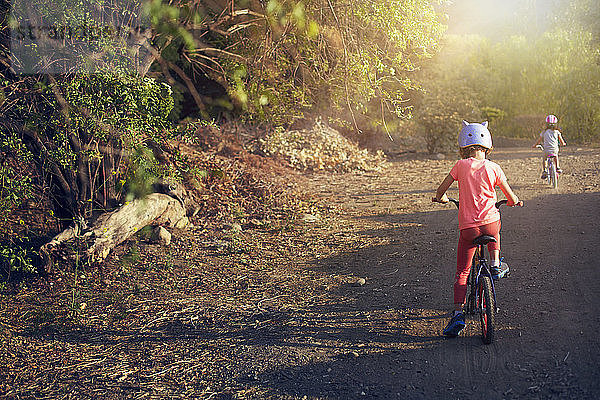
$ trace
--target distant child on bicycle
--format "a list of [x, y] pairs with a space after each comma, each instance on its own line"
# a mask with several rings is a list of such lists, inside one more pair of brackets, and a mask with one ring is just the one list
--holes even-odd
[[457, 251], [457, 267], [454, 285], [454, 315], [442, 333], [447, 336], [456, 337], [466, 325], [463, 310], [466, 297], [467, 281], [476, 247], [472, 242], [479, 235], [489, 235], [494, 237], [497, 241], [488, 243], [491, 261], [491, 271], [493, 279], [499, 279], [508, 272], [508, 265], [499, 261], [500, 242], [499, 233], [501, 224], [499, 211], [495, 206], [497, 199], [495, 187], [499, 186], [507, 199], [507, 206], [522, 205], [508, 184], [504, 173], [498, 164], [486, 159], [487, 154], [492, 150], [492, 139], [486, 123], [469, 123], [463, 120], [463, 125], [458, 137], [458, 143], [462, 159], [457, 162], [440, 185], [432, 201], [443, 203], [449, 202], [446, 192], [454, 181], [458, 181], [459, 195], [459, 227], [460, 233]]
[[551, 114], [546, 117], [546, 129], [541, 132], [536, 142], [532, 147], [535, 147], [539, 145], [543, 142], [543, 149], [544, 153], [542, 161], [543, 170], [541, 178], [546, 180], [548, 171], [547, 166], [547, 159], [551, 157], [553, 158], [556, 166], [556, 171], [559, 173], [563, 172], [558, 163], [559, 144], [566, 147], [566, 142], [563, 140], [561, 132], [557, 128], [558, 118]]

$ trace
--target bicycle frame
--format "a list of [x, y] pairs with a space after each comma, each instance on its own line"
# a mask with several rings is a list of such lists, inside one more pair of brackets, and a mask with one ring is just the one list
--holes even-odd
[[[479, 283], [479, 279], [482, 274], [490, 278], [492, 286], [492, 292], [494, 300], [494, 304], [496, 304], [496, 297], [494, 280], [489, 269], [488, 262], [485, 256], [485, 252], [484, 245], [479, 245], [474, 256], [473, 260], [473, 264], [470, 271], [471, 279], [470, 286], [471, 284], [471, 295], [476, 295], [473, 299], [473, 305], [477, 304], [478, 297], [477, 288]], [[477, 265], [475, 265], [475, 258], [477, 258]], [[475, 268], [477, 271], [475, 274]]]
[[[474, 255], [467, 283], [472, 286], [470, 295], [474, 295], [473, 299], [467, 299], [466, 306], [467, 310], [466, 311], [470, 313], [474, 313], [475, 305], [478, 304], [478, 296], [477, 289], [479, 282], [479, 280], [482, 274], [490, 278], [494, 304], [496, 304], [496, 297], [494, 280], [489, 269], [488, 262], [485, 256], [485, 244], [479, 244]], [[496, 209], [507, 202], [506, 200], [502, 200], [496, 203]], [[459, 207], [459, 203], [456, 199], [449, 198], [450, 202], [454, 203], [457, 208]]]

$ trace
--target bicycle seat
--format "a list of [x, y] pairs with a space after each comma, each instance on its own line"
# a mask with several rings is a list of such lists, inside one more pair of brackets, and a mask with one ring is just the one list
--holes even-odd
[[473, 244], [478, 245], [485, 245], [490, 242], [496, 242], [496, 240], [493, 236], [485, 235], [481, 235], [473, 240]]

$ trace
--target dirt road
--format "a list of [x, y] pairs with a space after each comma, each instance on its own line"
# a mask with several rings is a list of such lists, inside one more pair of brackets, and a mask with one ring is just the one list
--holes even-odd
[[327, 269], [342, 265], [355, 275], [367, 277], [368, 284], [355, 290], [353, 309], [364, 313], [357, 340], [380, 350], [364, 356], [332, 362], [329, 367], [339, 375], [352, 377], [361, 384], [348, 384], [344, 393], [311, 393], [318, 397], [345, 398], [363, 395], [379, 398], [595, 398], [600, 395], [600, 341], [597, 333], [600, 323], [598, 295], [600, 291], [600, 228], [600, 157], [597, 151], [568, 149], [561, 158], [565, 172], [558, 191], [551, 190], [539, 178], [540, 169], [537, 152], [529, 149], [506, 149], [496, 151], [491, 157], [503, 167], [515, 192], [525, 201], [526, 208], [503, 209], [502, 247], [512, 273], [498, 285], [499, 329], [496, 342], [488, 347], [481, 344], [477, 320], [469, 321], [464, 336], [453, 340], [442, 339], [439, 334], [447, 320], [451, 302], [451, 288], [457, 239], [456, 212], [453, 208], [428, 203], [430, 195], [450, 169], [453, 161], [410, 160], [395, 162], [387, 176], [360, 177], [354, 182], [333, 182], [330, 192], [350, 209], [348, 223], [360, 227], [364, 236], [387, 238], [390, 242], [320, 261], [320, 268]]
[[[600, 326], [600, 150], [567, 148], [562, 155], [563, 174], [558, 192], [551, 189], [539, 178], [539, 154], [531, 149], [498, 149], [491, 157], [503, 167], [515, 192], [525, 201], [525, 208], [503, 209], [502, 248], [512, 274], [497, 285], [499, 307], [497, 339], [492, 345], [482, 345], [477, 321], [469, 321], [463, 336], [449, 340], [439, 335], [450, 313], [457, 236], [456, 209], [430, 202], [431, 195], [455, 161], [412, 156], [393, 161], [383, 174], [314, 174], [301, 183], [323, 201], [338, 205], [338, 214], [308, 215], [293, 229], [254, 228], [217, 240], [197, 224], [197, 230], [175, 236], [171, 249], [141, 243], [139, 253], [117, 251], [101, 271], [87, 271], [76, 290], [60, 296], [54, 289], [25, 290], [2, 302], [1, 313], [0, 393], [9, 398], [188, 398], [213, 399], [479, 399], [596, 399], [600, 394], [600, 342], [597, 331]], [[61, 301], [73, 310], [63, 322], [53, 307]]]

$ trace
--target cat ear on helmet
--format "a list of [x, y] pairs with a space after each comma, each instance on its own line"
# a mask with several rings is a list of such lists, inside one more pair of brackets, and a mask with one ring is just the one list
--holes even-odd
[[462, 121], [463, 127], [465, 127], [469, 125], [469, 122], [465, 121], [465, 120]]
[[488, 126], [488, 121], [484, 121], [482, 124], [483, 126], [487, 128]]

